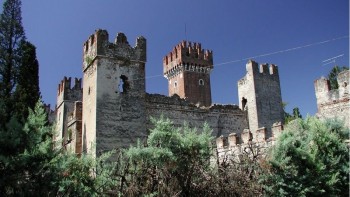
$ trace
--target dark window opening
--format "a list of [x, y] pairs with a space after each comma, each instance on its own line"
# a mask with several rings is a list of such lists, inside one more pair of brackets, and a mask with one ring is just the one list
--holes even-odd
[[119, 91], [120, 92], [125, 93], [130, 89], [130, 85], [128, 79], [129, 78], [124, 75], [121, 75], [120, 78], [120, 82], [118, 87]]
[[204, 84], [204, 80], [203, 79], [199, 79], [199, 85], [203, 86]]
[[243, 97], [242, 98], [242, 102], [241, 100], [242, 104], [242, 110], [245, 110], [245, 108], [247, 104], [247, 99]]

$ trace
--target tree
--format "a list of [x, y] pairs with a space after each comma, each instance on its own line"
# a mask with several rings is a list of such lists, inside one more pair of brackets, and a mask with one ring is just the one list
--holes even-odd
[[111, 156], [112, 152], [107, 153], [98, 158], [94, 158], [88, 155], [83, 155], [80, 159], [74, 154], [64, 152], [64, 147], [57, 146], [53, 140], [54, 133], [52, 127], [48, 126], [47, 121], [47, 115], [41, 102], [38, 102], [34, 110], [29, 110], [29, 114], [24, 126], [13, 118], [7, 125], [6, 130], [0, 130], [0, 196], [80, 196], [101, 196], [110, 190], [115, 184], [113, 175], [114, 169], [113, 163], [108, 163], [107, 160]]
[[180, 195], [181, 196], [197, 196], [200, 191], [199, 187], [203, 181], [206, 173], [210, 167], [210, 158], [212, 154], [211, 143], [212, 139], [210, 130], [208, 125], [204, 125], [202, 133], [198, 133], [196, 129], [189, 128], [186, 124], [180, 128], [176, 128], [169, 119], [160, 118], [159, 120], [152, 119], [152, 123], [156, 126], [151, 132], [144, 147], [139, 142], [138, 146], [129, 148], [125, 153], [129, 161], [127, 165], [126, 172], [121, 178], [120, 191], [125, 194], [135, 196], [143, 194], [166, 196]]
[[3, 103], [5, 108], [5, 116], [1, 117], [2, 121], [0, 126], [4, 126], [5, 122], [9, 121], [12, 108], [12, 94], [14, 89], [16, 85], [16, 76], [18, 72], [19, 62], [19, 52], [20, 54], [19, 46], [20, 42], [25, 39], [25, 35], [21, 20], [22, 20], [21, 13], [21, 0], [6, 0], [3, 5], [3, 12], [0, 16], [0, 97]]
[[15, 113], [17, 119], [21, 120], [25, 120], [28, 115], [28, 108], [33, 109], [40, 97], [39, 82], [39, 75], [38, 77], [39, 67], [38, 61], [36, 58], [36, 49], [34, 45], [27, 41], [22, 41], [19, 46], [20, 58], [20, 65], [18, 70], [17, 81], [17, 85], [14, 93]]
[[349, 196], [349, 148], [344, 141], [348, 138], [349, 129], [344, 127], [342, 123], [336, 120], [327, 120], [325, 122], [315, 118], [308, 117], [305, 120], [297, 119], [286, 126], [284, 131], [279, 138], [275, 146], [273, 147], [269, 156], [269, 164], [268, 171], [262, 177], [262, 181], [267, 195], [272, 196]]
[[293, 108], [293, 111], [292, 115], [287, 112], [286, 112], [285, 108], [287, 105], [287, 103], [285, 102], [283, 102], [284, 118], [284, 123], [287, 124], [291, 121], [298, 118], [302, 118], [302, 115], [301, 115], [298, 107]]
[[339, 87], [337, 79], [337, 77], [339, 73], [345, 70], [347, 70], [350, 68], [343, 66], [344, 67], [334, 66], [331, 70], [328, 75], [328, 78], [330, 82], [331, 89], [338, 89]]

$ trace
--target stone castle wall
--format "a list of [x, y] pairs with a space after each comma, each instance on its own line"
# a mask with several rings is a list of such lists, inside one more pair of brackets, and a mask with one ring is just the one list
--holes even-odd
[[[249, 129], [254, 132], [264, 127], [267, 129], [267, 136], [272, 138], [272, 133], [271, 129], [272, 125], [278, 122], [283, 123], [284, 117], [281, 94], [280, 83], [278, 71], [277, 66], [264, 64], [260, 65], [253, 61], [249, 61], [246, 65], [247, 72], [245, 76], [238, 81], [238, 92], [240, 104], [239, 104], [242, 110], [246, 111], [248, 119], [249, 125]], [[243, 99], [247, 100], [243, 109]]]
[[346, 126], [350, 127], [350, 104], [349, 85], [350, 81], [349, 76], [350, 71], [346, 70], [338, 74], [337, 81], [340, 88], [332, 90], [330, 88], [330, 84], [329, 80], [323, 77], [319, 79], [314, 82], [315, 89], [317, 102], [317, 108], [318, 110], [316, 116], [322, 119], [331, 118], [337, 118], [343, 120]]
[[240, 110], [238, 106], [234, 105], [213, 105], [209, 107], [198, 107], [184, 99], [181, 99], [179, 96], [175, 95], [171, 97], [155, 94], [147, 94], [146, 99], [146, 108], [147, 128], [151, 128], [153, 126], [149, 120], [150, 117], [154, 117], [157, 118], [163, 115], [164, 117], [168, 118], [173, 121], [175, 126], [180, 127], [186, 122], [191, 127], [202, 128], [205, 122], [207, 122], [213, 131], [213, 136], [216, 137], [234, 132], [240, 133], [248, 126], [247, 123], [245, 114]]

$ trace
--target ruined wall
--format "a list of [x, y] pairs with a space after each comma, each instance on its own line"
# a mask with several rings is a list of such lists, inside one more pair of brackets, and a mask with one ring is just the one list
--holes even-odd
[[146, 108], [147, 128], [152, 128], [153, 126], [150, 122], [149, 117], [153, 117], [158, 118], [162, 115], [166, 118], [168, 118], [173, 121], [175, 126], [178, 127], [182, 126], [185, 121], [189, 124], [190, 127], [202, 128], [206, 121], [209, 125], [212, 130], [213, 128], [213, 136], [216, 137], [234, 132], [240, 133], [245, 128], [247, 128], [247, 124], [245, 115], [237, 106], [233, 105], [214, 105], [210, 107], [198, 107], [183, 99], [175, 95], [171, 97], [155, 94], [146, 94]]
[[337, 118], [343, 120], [348, 127], [350, 127], [350, 107], [349, 82], [350, 84], [349, 75], [350, 71], [346, 70], [338, 74], [337, 79], [339, 88], [331, 91], [330, 86], [329, 80], [322, 78], [319, 79], [314, 82], [317, 104], [318, 111], [316, 116], [323, 119], [330, 118]]
[[247, 73], [243, 78], [238, 81], [238, 92], [240, 104], [239, 103], [240, 108], [243, 108], [243, 100], [242, 98], [246, 99], [246, 103], [244, 111], [246, 111], [248, 118], [249, 128], [253, 133], [264, 126], [267, 130], [267, 134], [268, 138], [272, 137], [272, 133], [271, 128], [274, 123], [279, 122], [283, 123], [284, 118], [283, 111], [281, 94], [279, 76], [277, 66], [264, 64], [259, 66], [256, 62], [250, 60], [246, 65]]
[[267, 149], [273, 145], [276, 141], [277, 137], [279, 136], [283, 129], [283, 125], [279, 123], [273, 125], [272, 130], [272, 136], [271, 138], [266, 128], [262, 128], [253, 133], [249, 129], [245, 129], [240, 133], [231, 133], [228, 135], [222, 135], [216, 139], [216, 146], [217, 156], [220, 162], [227, 160], [227, 161], [232, 159], [238, 162], [242, 155], [246, 155], [253, 156], [251, 150], [253, 150], [255, 155], [259, 155], [262, 156], [266, 154]]
[[103, 30], [97, 30], [88, 40], [84, 45], [84, 63], [83, 65], [84, 75], [83, 138], [83, 145], [91, 154], [95, 155], [106, 150], [109, 150], [120, 147], [125, 147], [136, 142], [137, 138], [145, 137], [145, 130], [144, 126], [145, 122], [144, 109], [145, 85], [146, 40], [142, 37], [137, 38], [136, 47], [131, 47], [128, 42], [126, 36], [122, 33], [118, 33], [114, 43], [110, 43], [107, 31]]
[[81, 79], [79, 79], [75, 78], [75, 82], [73, 86], [71, 86], [71, 78], [64, 77], [64, 78], [58, 86], [57, 96], [56, 113], [56, 128], [57, 134], [55, 137], [55, 141], [62, 141], [62, 144], [66, 144], [67, 137], [68, 131], [67, 127], [68, 123], [68, 118], [70, 114], [74, 111], [74, 102], [77, 101], [81, 101], [82, 99], [82, 95], [83, 91], [81, 87]]

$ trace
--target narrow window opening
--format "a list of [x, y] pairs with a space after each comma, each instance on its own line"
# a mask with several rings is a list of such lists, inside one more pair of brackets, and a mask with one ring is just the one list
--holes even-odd
[[247, 105], [247, 99], [244, 97], [242, 97], [242, 102], [241, 100], [242, 106], [242, 110], [245, 110], [245, 108]]
[[128, 77], [124, 76], [126, 75], [121, 75], [120, 78], [119, 87], [118, 85], [119, 92], [124, 93], [125, 93], [130, 89], [130, 85], [128, 81]]
[[199, 79], [199, 85], [202, 86], [204, 85], [204, 80], [203, 79]]

